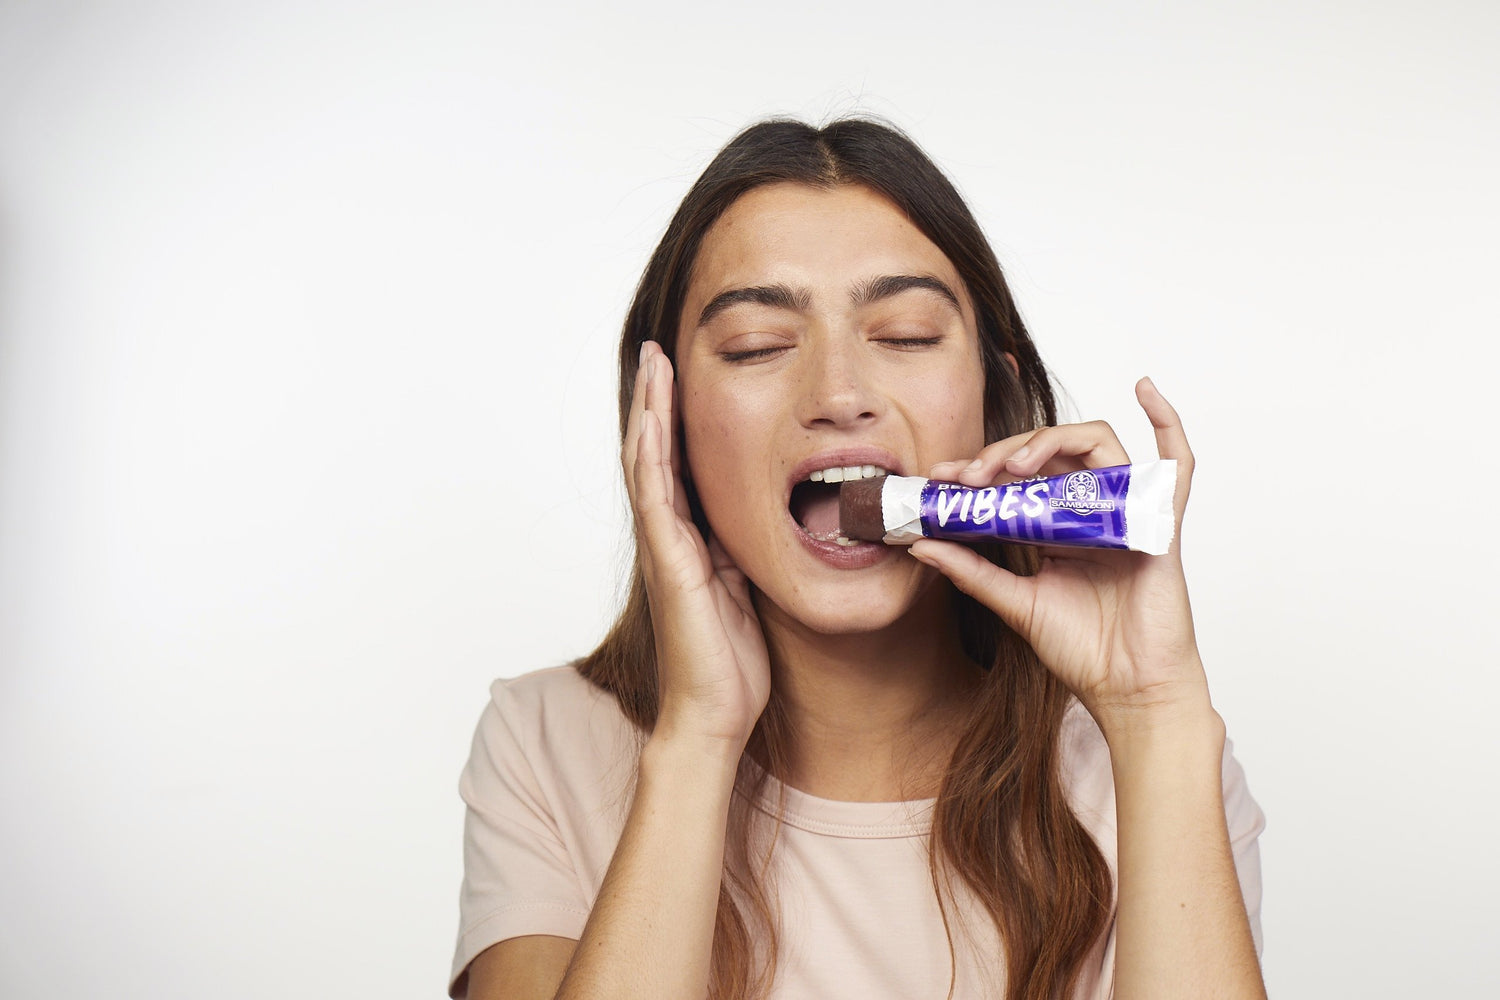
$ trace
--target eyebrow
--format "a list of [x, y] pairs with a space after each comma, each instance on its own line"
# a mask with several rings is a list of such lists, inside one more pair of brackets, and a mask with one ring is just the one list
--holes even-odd
[[[806, 312], [811, 309], [812, 301], [811, 293], [805, 289], [795, 289], [783, 283], [726, 290], [710, 300], [699, 315], [698, 326], [704, 326], [720, 313], [733, 306], [743, 303], [752, 303], [791, 311]], [[961, 312], [959, 300], [955, 293], [946, 283], [935, 277], [926, 275], [887, 275], [863, 281], [851, 290], [851, 301], [857, 308], [915, 289], [931, 291], [943, 297], [957, 312]]]
[[805, 312], [811, 309], [811, 294], [804, 289], [795, 290], [784, 284], [749, 287], [728, 290], [717, 295], [704, 307], [697, 325], [704, 326], [720, 313], [740, 303], [753, 303], [791, 311]]
[[921, 275], [888, 275], [869, 280], [856, 287], [852, 295], [854, 305], [861, 306], [914, 289], [923, 289], [937, 293], [947, 300], [956, 312], [961, 312], [959, 300], [954, 291], [944, 282], [933, 276]]

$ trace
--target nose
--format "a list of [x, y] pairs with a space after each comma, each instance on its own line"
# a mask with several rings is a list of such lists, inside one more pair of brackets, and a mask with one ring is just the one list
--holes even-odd
[[884, 409], [870, 363], [859, 336], [851, 334], [835, 334], [812, 339], [803, 352], [804, 363], [797, 409], [799, 421], [807, 428], [852, 428], [874, 421]]

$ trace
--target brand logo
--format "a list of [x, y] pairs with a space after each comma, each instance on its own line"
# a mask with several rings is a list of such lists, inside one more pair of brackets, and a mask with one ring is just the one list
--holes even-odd
[[1085, 470], [1069, 474], [1064, 481], [1063, 488], [1064, 497], [1049, 497], [1049, 506], [1054, 509], [1063, 509], [1082, 514], [1097, 512], [1112, 512], [1117, 508], [1113, 499], [1099, 500], [1099, 485], [1097, 477], [1091, 472]]
[[935, 502], [938, 527], [946, 527], [951, 520], [963, 526], [981, 526], [991, 521], [1004, 522], [1019, 517], [1040, 518], [1046, 510], [1043, 494], [1050, 492], [1046, 481], [1024, 481], [1001, 486], [976, 489], [945, 483], [937, 483]]

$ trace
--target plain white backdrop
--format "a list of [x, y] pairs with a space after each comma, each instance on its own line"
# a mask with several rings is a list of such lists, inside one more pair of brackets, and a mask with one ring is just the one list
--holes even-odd
[[[914, 4], [519, 4], [12, 0], [0, 4], [0, 997], [441, 997], [456, 924], [462, 812], [455, 785], [490, 679], [562, 662], [591, 648], [612, 614], [626, 547], [611, 384], [614, 344], [631, 289], [674, 206], [719, 145], [759, 116], [876, 113], [909, 130], [953, 177], [992, 238], [1037, 341], [1080, 418], [1109, 418], [1137, 453], [1150, 447], [1130, 386], [1149, 373], [1182, 413], [1200, 459], [1184, 549], [1213, 691], [1269, 824], [1262, 839], [1267, 980], [1276, 998], [1496, 996], [1496, 821], [1496, 410], [1500, 288], [1500, 9], [1488, 2]], [[561, 535], [534, 526], [542, 502], [573, 526]]]

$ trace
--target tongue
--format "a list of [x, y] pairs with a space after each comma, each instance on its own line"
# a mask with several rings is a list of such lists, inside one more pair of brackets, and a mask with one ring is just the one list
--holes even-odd
[[814, 488], [808, 490], [798, 512], [798, 519], [808, 533], [823, 540], [831, 540], [838, 535], [840, 526], [839, 513], [839, 493], [837, 487]]

